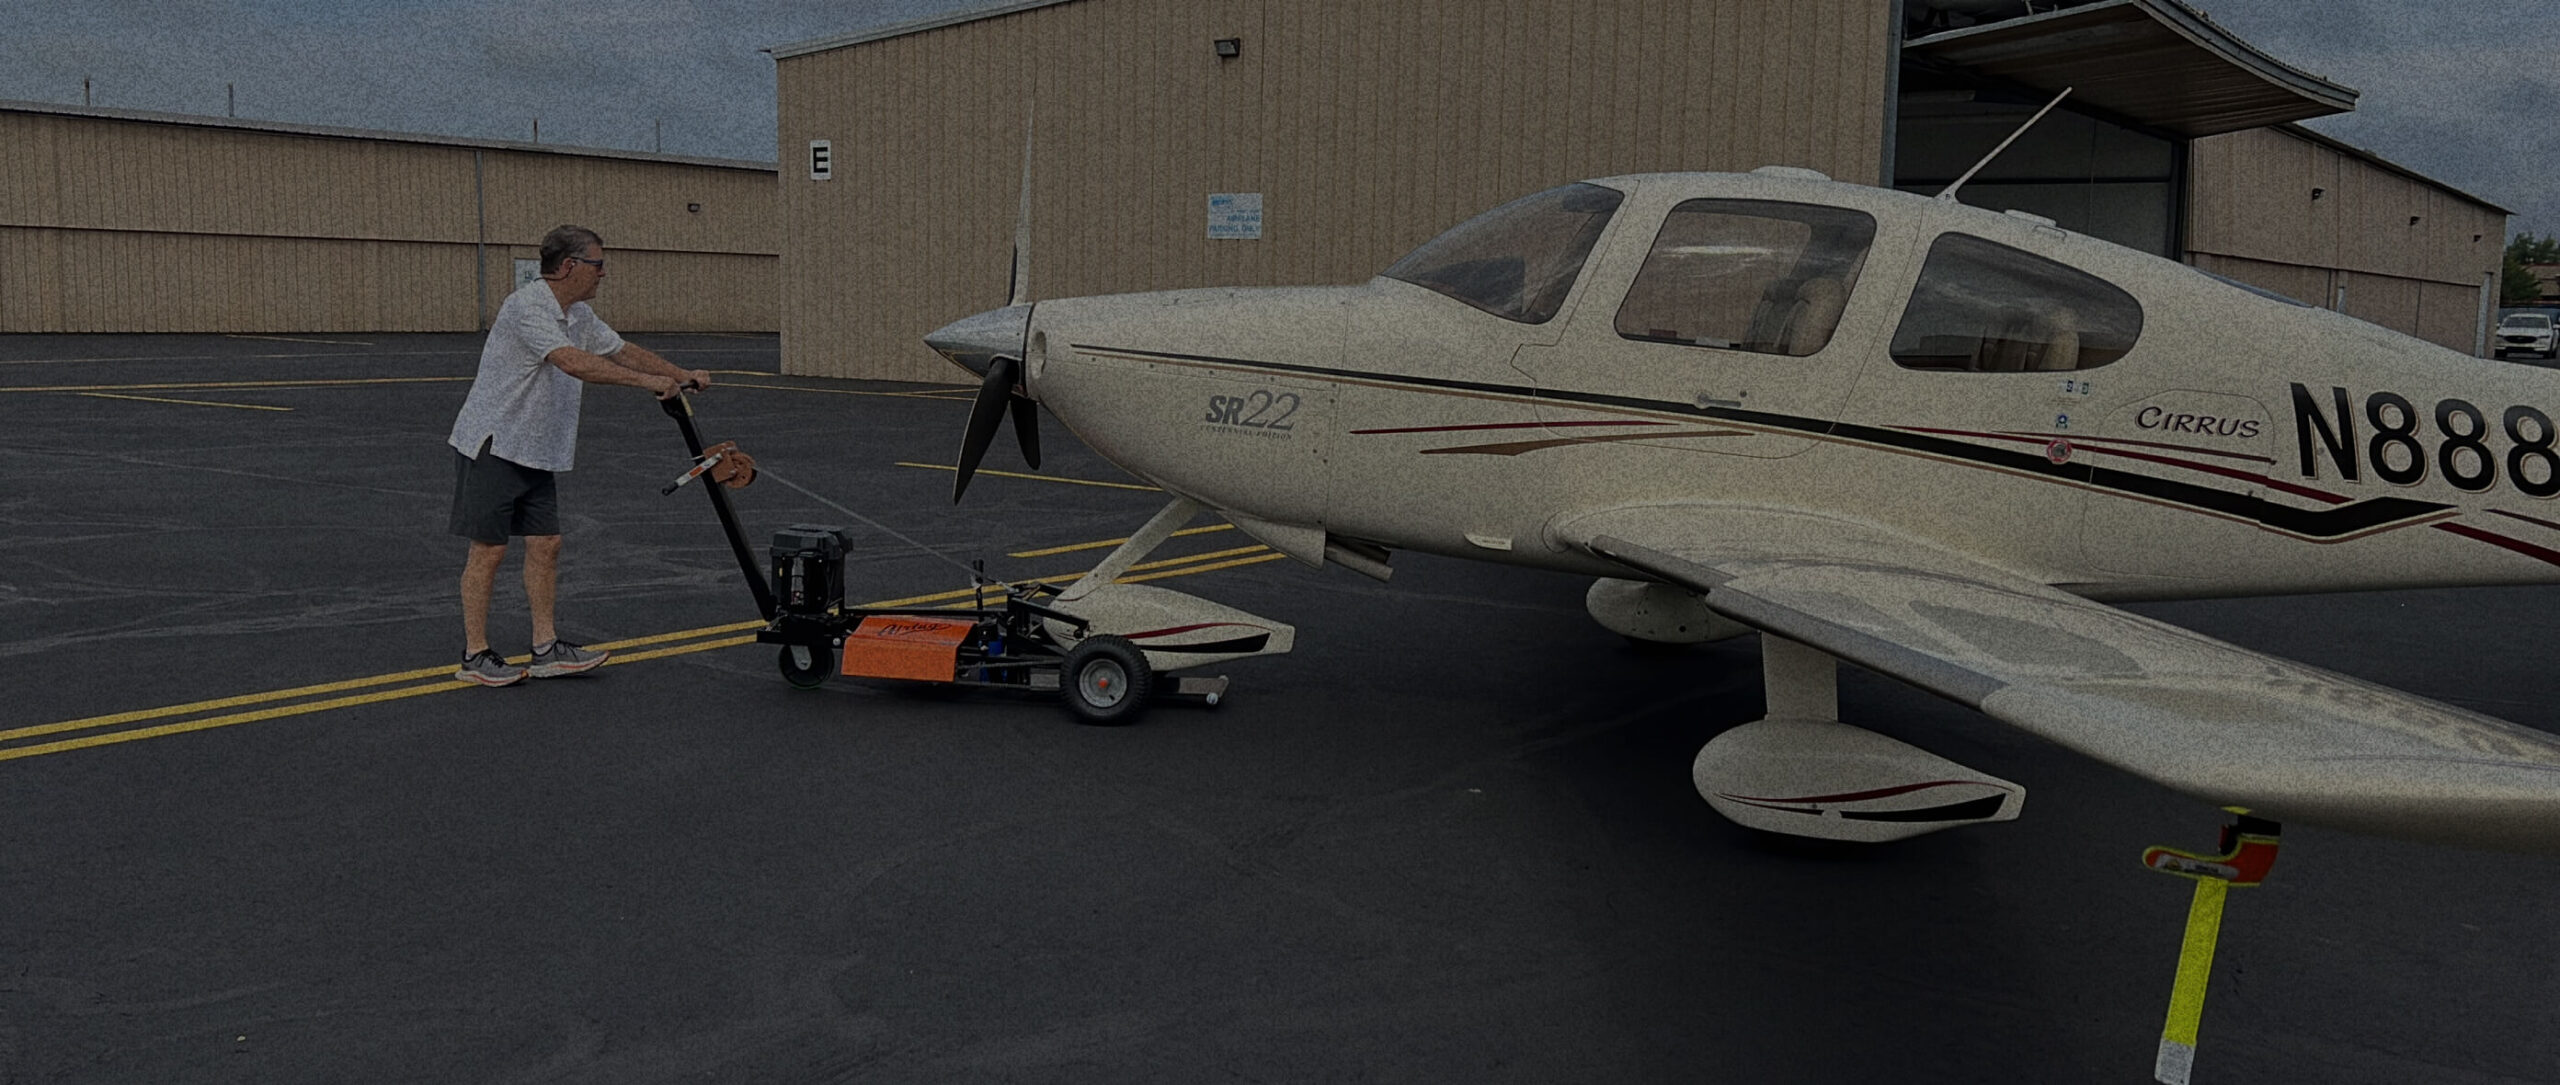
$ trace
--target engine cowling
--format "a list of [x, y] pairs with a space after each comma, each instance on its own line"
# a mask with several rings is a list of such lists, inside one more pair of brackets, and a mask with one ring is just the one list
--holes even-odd
[[1725, 639], [1750, 632], [1749, 628], [1711, 611], [1696, 593], [1659, 583], [1602, 577], [1586, 592], [1586, 609], [1601, 626], [1635, 640], [1673, 644], [1696, 644]]

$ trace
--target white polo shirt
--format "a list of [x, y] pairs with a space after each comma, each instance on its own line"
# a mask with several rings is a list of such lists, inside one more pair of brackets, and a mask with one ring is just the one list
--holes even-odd
[[562, 310], [547, 281], [537, 279], [514, 291], [501, 306], [490, 330], [473, 384], [453, 426], [448, 444], [466, 456], [476, 456], [483, 441], [489, 441], [491, 454], [525, 467], [565, 472], [573, 467], [583, 381], [544, 361], [550, 352], [565, 345], [608, 356], [622, 349], [625, 342], [582, 301]]

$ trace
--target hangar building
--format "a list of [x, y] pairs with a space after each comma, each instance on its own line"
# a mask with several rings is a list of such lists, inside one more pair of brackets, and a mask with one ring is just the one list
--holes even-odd
[[481, 329], [515, 282], [516, 261], [533, 259], [542, 234], [564, 221], [590, 226], [606, 238], [614, 264], [612, 284], [596, 308], [626, 330], [773, 330], [776, 326], [775, 169], [766, 163], [436, 137], [29, 103], [0, 103], [0, 332], [471, 331]]
[[919, 342], [936, 325], [1004, 302], [1028, 156], [1033, 297], [1214, 285], [1360, 282], [1440, 230], [1510, 198], [1572, 180], [1627, 172], [1799, 165], [1848, 181], [1936, 192], [2067, 86], [2072, 95], [1961, 193], [1966, 202], [2045, 214], [2069, 228], [2154, 252], [2469, 352], [2479, 351], [2509, 212], [2291, 123], [2352, 109], [2357, 93], [2268, 56], [2176, 0], [1481, 0], [1004, 0], [933, 18], [777, 48], [781, 325], [786, 372], [947, 382], [954, 373]]

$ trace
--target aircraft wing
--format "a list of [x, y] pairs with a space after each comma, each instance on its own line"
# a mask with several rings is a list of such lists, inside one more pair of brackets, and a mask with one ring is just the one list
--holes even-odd
[[1793, 511], [1730, 505], [1639, 506], [1598, 513], [1561, 525], [1569, 542], [1637, 572], [1702, 593], [1711, 610], [1939, 694], [2109, 764], [2218, 805], [2243, 806], [2262, 816], [2390, 836], [2517, 850], [2560, 850], [2560, 737], [2247, 649], [2089, 600], [1936, 546], [1847, 521]]

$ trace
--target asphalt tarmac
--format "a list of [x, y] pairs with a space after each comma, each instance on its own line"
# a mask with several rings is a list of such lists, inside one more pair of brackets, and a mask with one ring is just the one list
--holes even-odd
[[[2209, 848], [2222, 814], [1898, 684], [1844, 668], [1843, 717], [2029, 787], [2023, 820], [1860, 849], [1772, 843], [1718, 819], [1687, 780], [1698, 745], [1761, 712], [1755, 639], [1663, 654], [1632, 651], [1581, 613], [1582, 580], [1403, 554], [1392, 585], [1279, 559], [1230, 529], [1176, 539], [1159, 582], [1298, 625], [1296, 653], [1224, 667], [1236, 686], [1219, 708], [1166, 707], [1130, 728], [1078, 727], [1051, 703], [837, 683], [795, 692], [745, 634], [754, 607], [699, 490], [658, 493], [687, 463], [673, 424], [638, 390], [590, 389], [578, 469], [564, 476], [563, 633], [619, 657], [592, 675], [485, 690], [444, 677], [461, 653], [446, 433], [476, 361], [478, 336], [0, 337], [0, 1082], [1316, 1081], [2147, 1082], [2187, 913], [2190, 884], [2140, 867], [2145, 845]], [[2232, 893], [2203, 1027], [2197, 1083], [2560, 1082], [2560, 860], [2437, 849], [2293, 826], [2268, 884]], [[920, 541], [857, 530], [849, 596], [866, 603], [964, 588], [958, 560], [1010, 578], [1080, 573], [1102, 549], [1011, 556], [1123, 537], [1162, 503], [1051, 422], [1043, 478], [982, 474], [963, 507], [948, 498], [966, 391], [778, 376], [772, 337], [632, 336], [721, 381], [697, 402], [706, 438], [740, 440], [767, 468]], [[2549, 629], [2560, 588], [2386, 593], [2140, 607], [2210, 634], [2548, 730], [2560, 729]], [[846, 517], [763, 482], [736, 497], [754, 544], [786, 524]], [[511, 557], [491, 623], [503, 651], [528, 647]], [[1030, 475], [1003, 440], [988, 467]]]

